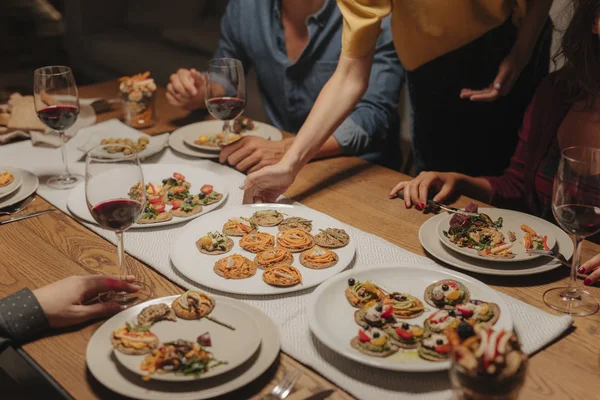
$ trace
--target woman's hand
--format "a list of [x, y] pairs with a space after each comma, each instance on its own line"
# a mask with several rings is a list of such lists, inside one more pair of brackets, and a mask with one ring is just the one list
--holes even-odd
[[578, 270], [579, 273], [584, 274], [588, 274], [588, 277], [584, 281], [584, 285], [590, 286], [596, 283], [600, 278], [600, 253], [583, 264]]
[[240, 188], [245, 190], [244, 197], [244, 204], [253, 203], [274, 203], [280, 195], [284, 193], [293, 182], [295, 178], [294, 170], [284, 162], [280, 162], [274, 165], [265, 167], [248, 175], [244, 183]]
[[100, 293], [115, 291], [124, 291], [130, 293], [137, 292], [140, 288], [131, 283], [136, 279], [132, 276], [127, 276], [127, 282], [121, 281], [120, 276], [91, 275], [87, 276], [73, 276], [53, 283], [38, 289], [33, 292], [47, 317], [51, 328], [60, 328], [79, 324], [94, 319], [109, 316], [123, 310], [119, 304], [112, 302], [83, 305], [84, 302], [92, 299]]
[[170, 82], [167, 86], [166, 98], [171, 105], [189, 110], [194, 110], [204, 106], [205, 96], [205, 81], [201, 73], [194, 69], [180, 69], [170, 76]]
[[438, 192], [433, 199], [435, 202], [441, 202], [450, 196], [456, 190], [457, 186], [461, 180], [460, 175], [456, 173], [432, 172], [421, 172], [416, 178], [398, 183], [390, 192], [389, 197], [395, 196], [398, 192], [403, 191], [404, 193], [405, 206], [409, 208], [414, 204], [417, 209], [421, 209], [425, 208], [428, 198], [428, 194], [431, 187], [437, 188]]

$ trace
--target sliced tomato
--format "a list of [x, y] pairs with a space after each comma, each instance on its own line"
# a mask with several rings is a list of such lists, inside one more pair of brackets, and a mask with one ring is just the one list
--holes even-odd
[[177, 172], [175, 172], [174, 174], [173, 172], [173, 177], [179, 181], [185, 181], [185, 176]]
[[372, 341], [371, 340], [371, 339], [363, 330], [359, 330], [358, 335], [359, 341], [364, 343]]
[[156, 212], [161, 213], [165, 211], [165, 207], [166, 207], [165, 203], [160, 202], [160, 203], [153, 204], [152, 208], [156, 211]]
[[473, 313], [470, 309], [464, 308], [459, 305], [455, 308], [466, 318], [472, 317]]
[[391, 306], [389, 306], [381, 315], [382, 318], [386, 319], [392, 316], [393, 312], [393, 307]]
[[436, 346], [434, 350], [438, 353], [441, 354], [445, 354], [449, 353], [451, 349], [451, 345], [448, 343], [446, 344]]
[[211, 185], [206, 184], [201, 187], [200, 192], [204, 193], [204, 194], [208, 195], [213, 192], [213, 186]]
[[148, 202], [152, 204], [162, 203], [162, 196], [152, 195], [148, 197]]
[[547, 236], [545, 236], [542, 238], [542, 242], [544, 250], [550, 250], [549, 246], [547, 244]]
[[446, 315], [442, 317], [440, 317], [436, 314], [435, 313], [428, 317], [428, 318], [430, 321], [438, 323], [444, 322], [447, 318], [448, 320], [449, 315]]
[[253, 227], [249, 226], [239, 223], [237, 223], [237, 227], [244, 232], [249, 232], [253, 229], [251, 228]]
[[172, 199], [170, 202], [174, 210], [176, 210], [180, 208], [181, 206], [182, 200], [176, 199]]
[[395, 328], [397, 335], [403, 339], [408, 340], [412, 339], [414, 336], [412, 332], [410, 331], [399, 328]]
[[188, 189], [184, 186], [178, 186], [171, 188], [169, 191], [174, 194], [178, 194], [183, 192], [187, 190]]

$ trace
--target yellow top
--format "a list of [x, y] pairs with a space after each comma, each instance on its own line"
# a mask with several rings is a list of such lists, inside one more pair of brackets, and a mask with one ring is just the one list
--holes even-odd
[[394, 43], [399, 57], [406, 70], [412, 70], [444, 54], [463, 46], [503, 23], [512, 15], [516, 20], [525, 14], [526, 0], [336, 0], [344, 18], [342, 45], [343, 54], [354, 58], [365, 56], [375, 49], [381, 20], [391, 13], [391, 24]]

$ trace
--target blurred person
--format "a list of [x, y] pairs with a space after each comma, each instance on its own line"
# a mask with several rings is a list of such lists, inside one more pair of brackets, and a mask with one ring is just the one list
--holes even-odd
[[[214, 58], [235, 58], [241, 60], [246, 72], [251, 68], [256, 69], [260, 92], [268, 117], [277, 128], [294, 133], [300, 129], [311, 109], [320, 91], [336, 69], [341, 52], [342, 16], [334, 0], [230, 0], [221, 22], [221, 37]], [[399, 130], [398, 104], [400, 88], [404, 80], [404, 72], [393, 47], [390, 22], [387, 18], [382, 24], [382, 33], [374, 45], [373, 67], [368, 77], [369, 89], [344, 116], [340, 125], [315, 153], [312, 158], [320, 158], [341, 155], [362, 155], [367, 160], [398, 168], [401, 160], [398, 156]], [[252, 172], [279, 161], [294, 141], [292, 137], [278, 142], [250, 136], [222, 148], [219, 161], [228, 163], [241, 171]], [[167, 99], [173, 105], [191, 110], [205, 108], [204, 80], [201, 73], [194, 69], [181, 69], [172, 75], [167, 88]]]

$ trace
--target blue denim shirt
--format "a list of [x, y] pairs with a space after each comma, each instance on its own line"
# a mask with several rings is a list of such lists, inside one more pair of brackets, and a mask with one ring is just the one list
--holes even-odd
[[[241, 60], [246, 71], [254, 67], [257, 73], [259, 89], [267, 114], [276, 127], [294, 133], [298, 132], [308, 115], [320, 91], [336, 69], [341, 52], [341, 40], [343, 19], [335, 0], [326, 0], [321, 10], [306, 19], [310, 39], [297, 61], [292, 61], [288, 58], [285, 45], [284, 30], [281, 19], [281, 0], [230, 0], [221, 22], [222, 35], [214, 58], [229, 57]], [[399, 118], [397, 112], [400, 88], [404, 81], [404, 71], [397, 57], [392, 41], [389, 17], [382, 24], [383, 31], [379, 38], [367, 92], [350, 115], [333, 134], [345, 154], [352, 155], [384, 152], [389, 139], [399, 136]]]

